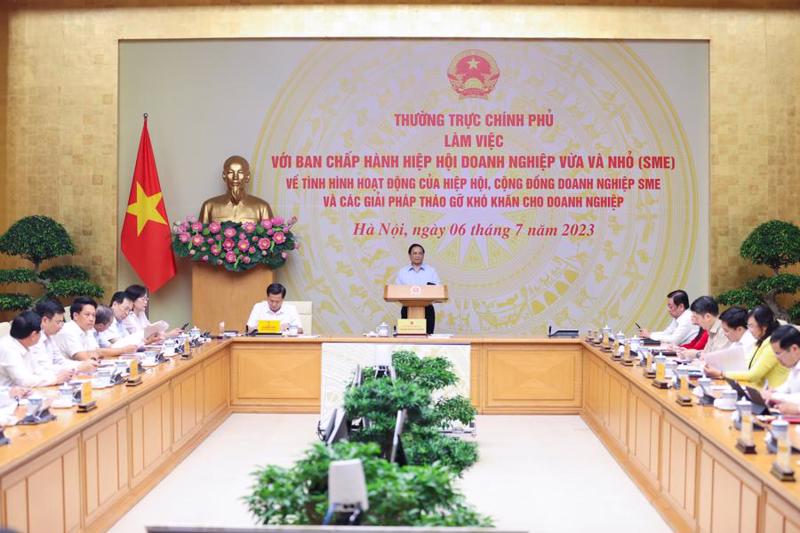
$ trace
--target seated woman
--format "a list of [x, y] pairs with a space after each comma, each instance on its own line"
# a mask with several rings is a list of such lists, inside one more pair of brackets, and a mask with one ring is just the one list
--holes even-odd
[[[124, 327], [126, 328], [129, 334], [133, 334], [143, 331], [151, 322], [146, 313], [147, 308], [149, 301], [149, 295], [147, 289], [141, 285], [131, 285], [125, 291], [129, 298], [133, 303], [132, 311], [128, 315], [123, 322]], [[166, 337], [176, 336], [182, 332], [181, 328], [176, 328], [165, 333]]]
[[747, 382], [755, 387], [761, 388], [768, 384], [770, 388], [779, 387], [787, 378], [790, 370], [780, 364], [773, 350], [770, 337], [779, 325], [771, 310], [765, 306], [756, 306], [748, 315], [747, 325], [750, 332], [757, 340], [749, 360], [747, 370], [723, 372], [706, 364], [705, 372], [708, 377], [715, 378], [727, 378]]

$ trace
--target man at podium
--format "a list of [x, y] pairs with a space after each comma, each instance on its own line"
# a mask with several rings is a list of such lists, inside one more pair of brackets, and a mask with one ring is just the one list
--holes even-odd
[[[408, 250], [410, 265], [403, 268], [398, 272], [396, 280], [396, 285], [437, 285], [441, 284], [438, 274], [434, 268], [428, 264], [424, 264], [424, 259], [425, 251], [422, 245], [415, 243], [410, 246]], [[434, 332], [435, 320], [435, 313], [433, 305], [429, 305], [425, 307], [426, 330], [429, 335]], [[408, 308], [404, 305], [401, 309], [401, 318], [407, 318], [408, 312]]]

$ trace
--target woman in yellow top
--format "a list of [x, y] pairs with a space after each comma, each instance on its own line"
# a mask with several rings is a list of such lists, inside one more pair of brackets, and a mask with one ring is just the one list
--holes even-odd
[[706, 365], [705, 372], [708, 377], [715, 378], [727, 378], [747, 382], [756, 388], [763, 388], [766, 384], [771, 388], [775, 388], [781, 385], [787, 378], [789, 374], [789, 369], [780, 364], [772, 348], [770, 338], [771, 334], [779, 325], [771, 310], [765, 306], [756, 306], [748, 315], [748, 330], [757, 340], [746, 371], [728, 371], [724, 372]]

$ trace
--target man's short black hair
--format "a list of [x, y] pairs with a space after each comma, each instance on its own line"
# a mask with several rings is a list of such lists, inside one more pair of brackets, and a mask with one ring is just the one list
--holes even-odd
[[267, 296], [280, 294], [282, 298], [285, 298], [286, 292], [286, 288], [282, 284], [278, 283], [272, 283], [267, 287], [266, 292]]
[[683, 305], [684, 309], [688, 309], [690, 304], [688, 294], [683, 290], [674, 290], [666, 296], [671, 299], [674, 305], [678, 306]]
[[113, 294], [109, 303], [109, 307], [115, 303], [118, 304], [122, 304], [125, 299], [131, 299], [130, 294], [125, 291], [118, 291]]
[[65, 310], [63, 305], [59, 302], [51, 299], [41, 300], [35, 307], [33, 311], [42, 318], [46, 317], [49, 319], [53, 319], [55, 315], [64, 314]]
[[139, 298], [143, 297], [147, 295], [147, 288], [141, 285], [135, 284], [126, 288], [125, 292], [128, 293], [130, 300], [134, 301]]
[[415, 247], [419, 247], [421, 250], [423, 254], [425, 254], [425, 250], [423, 246], [421, 244], [415, 243], [411, 245], [410, 245], [408, 249], [408, 254], [410, 255]]
[[723, 322], [730, 328], [735, 329], [740, 327], [747, 328], [747, 322], [748, 314], [747, 310], [741, 307], [735, 306], [729, 308], [720, 314], [719, 318]]
[[12, 320], [10, 330], [10, 335], [17, 340], [22, 340], [30, 336], [33, 332], [37, 332], [41, 331], [41, 317], [33, 311], [23, 311]]
[[786, 325], [782, 325], [775, 329], [771, 336], [771, 342], [777, 342], [782, 350], [788, 349], [793, 345], [800, 347], [800, 330], [796, 327], [787, 323]]
[[80, 314], [84, 306], [90, 305], [96, 309], [97, 307], [97, 302], [93, 299], [89, 297], [84, 296], [76, 297], [70, 307], [70, 316], [74, 319], [74, 314]]
[[690, 308], [692, 312], [702, 315], [707, 313], [717, 317], [719, 314], [719, 308], [718, 304], [714, 298], [710, 296], [701, 296], [693, 301]]

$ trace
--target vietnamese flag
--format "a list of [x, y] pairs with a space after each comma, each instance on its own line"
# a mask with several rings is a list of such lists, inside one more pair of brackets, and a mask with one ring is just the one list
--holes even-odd
[[150, 292], [155, 292], [176, 274], [176, 267], [171, 245], [171, 234], [147, 126], [147, 115], [145, 114], [137, 158], [132, 181], [127, 208], [121, 234], [121, 250]]

